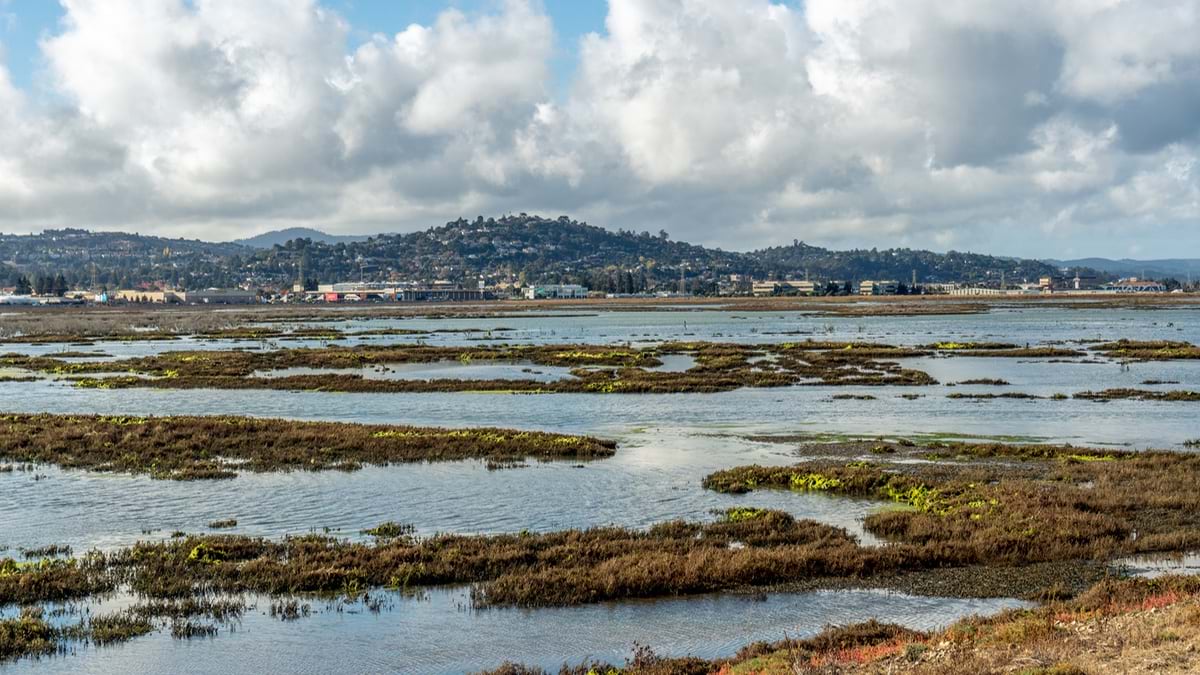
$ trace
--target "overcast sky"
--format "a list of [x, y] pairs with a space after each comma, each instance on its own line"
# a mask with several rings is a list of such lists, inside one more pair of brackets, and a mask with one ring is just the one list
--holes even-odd
[[574, 216], [605, 227], [670, 232], [673, 238], [741, 250], [799, 239], [834, 247], [899, 245], [1044, 257], [1200, 257], [1200, 0], [806, 0], [544, 0], [379, 0], [62, 0], [0, 0], [0, 232], [73, 226], [224, 240], [287, 226], [310, 226], [339, 234], [417, 230], [457, 218], [520, 212]]

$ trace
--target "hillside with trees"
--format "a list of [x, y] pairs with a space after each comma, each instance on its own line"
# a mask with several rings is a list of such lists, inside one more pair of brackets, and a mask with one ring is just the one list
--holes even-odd
[[1013, 283], [1057, 272], [1053, 264], [960, 252], [937, 253], [907, 249], [833, 251], [800, 242], [751, 252], [731, 252], [672, 240], [665, 231], [608, 230], [562, 216], [554, 219], [522, 214], [498, 218], [459, 219], [424, 231], [373, 236], [362, 240], [297, 238], [268, 248], [75, 229], [51, 230], [35, 235], [0, 235], [0, 272], [11, 287], [21, 278], [30, 281], [61, 276], [70, 288], [101, 286], [111, 288], [158, 284], [187, 289], [221, 286], [286, 287], [301, 279], [309, 286], [337, 281], [455, 281], [473, 284], [481, 279], [552, 283], [578, 283], [594, 289], [627, 294], [653, 288], [677, 288], [681, 277], [695, 291], [706, 292], [722, 274], [744, 274], [760, 279], [794, 277], [844, 280], [881, 279], [909, 280], [914, 271], [921, 282], [979, 281], [1005, 279]]

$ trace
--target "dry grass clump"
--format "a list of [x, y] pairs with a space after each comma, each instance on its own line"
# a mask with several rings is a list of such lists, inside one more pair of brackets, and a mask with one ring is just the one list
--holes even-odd
[[10, 558], [0, 558], [0, 607], [11, 604], [28, 604], [45, 601], [71, 600], [110, 591], [116, 587], [116, 580], [106, 573], [102, 560], [91, 554], [82, 558], [65, 560], [53, 559], [44, 559], [34, 562], [18, 562]]
[[31, 549], [22, 549], [22, 553], [26, 559], [36, 559], [71, 555], [73, 549], [68, 545], [52, 544]]
[[615, 451], [615, 442], [587, 437], [489, 428], [455, 430], [417, 427], [297, 421], [224, 416], [204, 417], [128, 417], [37, 414], [0, 416], [0, 457], [16, 462], [56, 464], [65, 468], [144, 474], [157, 478], [181, 480], [235, 477], [239, 471], [356, 470], [364, 464], [381, 465], [407, 462], [526, 458], [583, 460], [610, 457]]
[[103, 645], [124, 642], [149, 633], [153, 630], [153, 625], [148, 618], [140, 615], [135, 611], [124, 611], [115, 613], [93, 616], [86, 621], [85, 634], [94, 644]]
[[56, 629], [44, 620], [40, 608], [24, 608], [19, 617], [12, 619], [0, 619], [0, 663], [19, 658], [36, 656], [54, 653], [58, 649]]
[[240, 618], [246, 609], [246, 603], [237, 597], [226, 598], [207, 596], [168, 598], [142, 598], [137, 605], [130, 608], [129, 612], [143, 619], [158, 619], [162, 618], [175, 620], [196, 617], [208, 618], [220, 622], [226, 622]]
[[11, 619], [0, 619], [0, 664], [21, 658], [41, 656], [66, 651], [69, 641], [88, 641], [97, 645], [108, 645], [127, 641], [152, 631], [154, 626], [148, 619], [130, 610], [92, 616], [70, 626], [55, 626], [44, 620], [44, 612], [39, 606], [23, 607], [18, 617]]

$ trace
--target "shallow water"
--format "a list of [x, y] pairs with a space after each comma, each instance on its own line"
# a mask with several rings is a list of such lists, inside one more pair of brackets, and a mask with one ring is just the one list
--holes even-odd
[[1151, 554], [1128, 557], [1114, 561], [1113, 567], [1127, 574], [1148, 578], [1153, 578], [1168, 575], [1193, 575], [1200, 574], [1200, 551], [1178, 554]]
[[765, 492], [734, 496], [698, 489], [703, 476], [717, 469], [741, 463], [784, 464], [796, 461], [788, 448], [663, 429], [627, 435], [616, 458], [584, 464], [530, 462], [526, 468], [489, 471], [478, 461], [368, 467], [356, 472], [245, 474], [233, 480], [178, 482], [41, 467], [35, 472], [0, 473], [0, 510], [13, 515], [4, 529], [3, 542], [12, 548], [33, 548], [48, 542], [69, 543], [78, 551], [127, 545], [140, 539], [164, 538], [174, 531], [202, 532], [214, 520], [235, 518], [239, 526], [224, 531], [276, 537], [329, 528], [332, 533], [351, 537], [386, 520], [413, 523], [421, 534], [440, 532], [482, 533], [556, 530], [613, 524], [639, 528], [669, 519], [712, 520], [711, 510], [741, 505], [777, 508], [853, 530], [869, 543], [875, 541], [861, 531], [860, 519], [881, 506], [874, 502], [840, 499], [818, 494]]
[[148, 672], [202, 673], [221, 672], [388, 672], [432, 674], [481, 670], [514, 660], [556, 671], [563, 663], [578, 664], [586, 659], [622, 663], [630, 655], [633, 640], [652, 646], [661, 655], [715, 657], [730, 655], [751, 641], [813, 636], [829, 623], [844, 624], [880, 617], [917, 629], [936, 629], [970, 614], [988, 614], [1026, 604], [1011, 600], [974, 600], [922, 597], [875, 591], [836, 591], [772, 595], [762, 599], [737, 595], [717, 595], [680, 599], [602, 604], [580, 607], [532, 610], [507, 609], [471, 611], [466, 588], [430, 590], [422, 599], [397, 598], [393, 608], [374, 615], [358, 607], [338, 613], [315, 601], [315, 615], [288, 624], [266, 615], [270, 602], [262, 599], [232, 631], [223, 627], [214, 639], [175, 640], [165, 631], [110, 648], [81, 648], [77, 655], [5, 666], [5, 672], [69, 672], [73, 673]]
[[[789, 464], [804, 453], [800, 442], [754, 443], [748, 434], [895, 437], [941, 434], [1140, 448], [1181, 448], [1183, 441], [1198, 437], [1197, 404], [1126, 401], [948, 399], [947, 394], [1021, 392], [1042, 396], [1115, 387], [1200, 390], [1200, 362], [1118, 364], [956, 356], [902, 360], [904, 366], [927, 371], [943, 384], [927, 387], [793, 387], [704, 394], [624, 395], [568, 394], [519, 395], [450, 393], [372, 394], [231, 390], [78, 389], [59, 381], [0, 383], [4, 411], [125, 414], [236, 414], [303, 419], [444, 426], [496, 426], [590, 434], [618, 440], [616, 457], [583, 465], [530, 462], [526, 468], [490, 471], [476, 461], [372, 467], [353, 473], [247, 474], [230, 481], [175, 482], [42, 468], [0, 474], [0, 546], [31, 548], [48, 544], [111, 548], [181, 530], [200, 533], [212, 520], [236, 518], [235, 532], [274, 537], [318, 530], [350, 537], [385, 520], [414, 523], [420, 533], [543, 531], [611, 524], [639, 527], [674, 518], [708, 520], [711, 510], [740, 505], [771, 507], [846, 528], [872, 544], [860, 521], [879, 504], [814, 494], [767, 492], [730, 496], [704, 491], [699, 482], [708, 472], [742, 464]], [[383, 615], [328, 613], [289, 625], [255, 615], [214, 641], [179, 642], [161, 634], [112, 649], [85, 650], [81, 656], [19, 665], [20, 670], [354, 670], [448, 672], [497, 665], [497, 655], [552, 667], [591, 655], [621, 661], [635, 638], [676, 653], [727, 655], [749, 639], [775, 639], [869, 616], [926, 627], [947, 623], [964, 612], [991, 611], [1006, 605], [875, 594], [772, 595], [765, 603], [732, 596], [551, 610], [460, 612], [454, 594], [438, 592], [427, 603], [404, 602]], [[947, 340], [1027, 343], [1126, 338], [1200, 341], [1200, 312], [1019, 308], [978, 315], [923, 317], [824, 317], [799, 313], [617, 312], [563, 319], [535, 313], [520, 318], [359, 321], [319, 324], [349, 330], [380, 328], [514, 328], [498, 334], [506, 341], [532, 343], [646, 343], [670, 339], [775, 342], [807, 339], [865, 340], [914, 345]], [[527, 364], [455, 363], [388, 367], [379, 377], [569, 377], [568, 370]], [[184, 341], [104, 343], [89, 348], [123, 357], [193, 348], [293, 347], [305, 342]], [[490, 344], [462, 332], [352, 339], [351, 343]], [[5, 351], [53, 354], [62, 345], [7, 345]], [[949, 385], [973, 378], [1005, 378], [1011, 386]], [[692, 359], [671, 356], [661, 369], [687, 369]], [[870, 394], [872, 400], [834, 400], [841, 393]], [[1141, 385], [1149, 379], [1178, 381], [1171, 385]]]

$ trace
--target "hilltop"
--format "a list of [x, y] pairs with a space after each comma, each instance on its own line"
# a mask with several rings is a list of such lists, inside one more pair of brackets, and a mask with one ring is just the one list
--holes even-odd
[[310, 228], [297, 227], [269, 231], [252, 237], [235, 240], [231, 243], [258, 249], [268, 249], [276, 245], [281, 245], [296, 239], [308, 239], [314, 241], [333, 244], [341, 242], [356, 242], [365, 240], [369, 237], [362, 235], [334, 235]]

